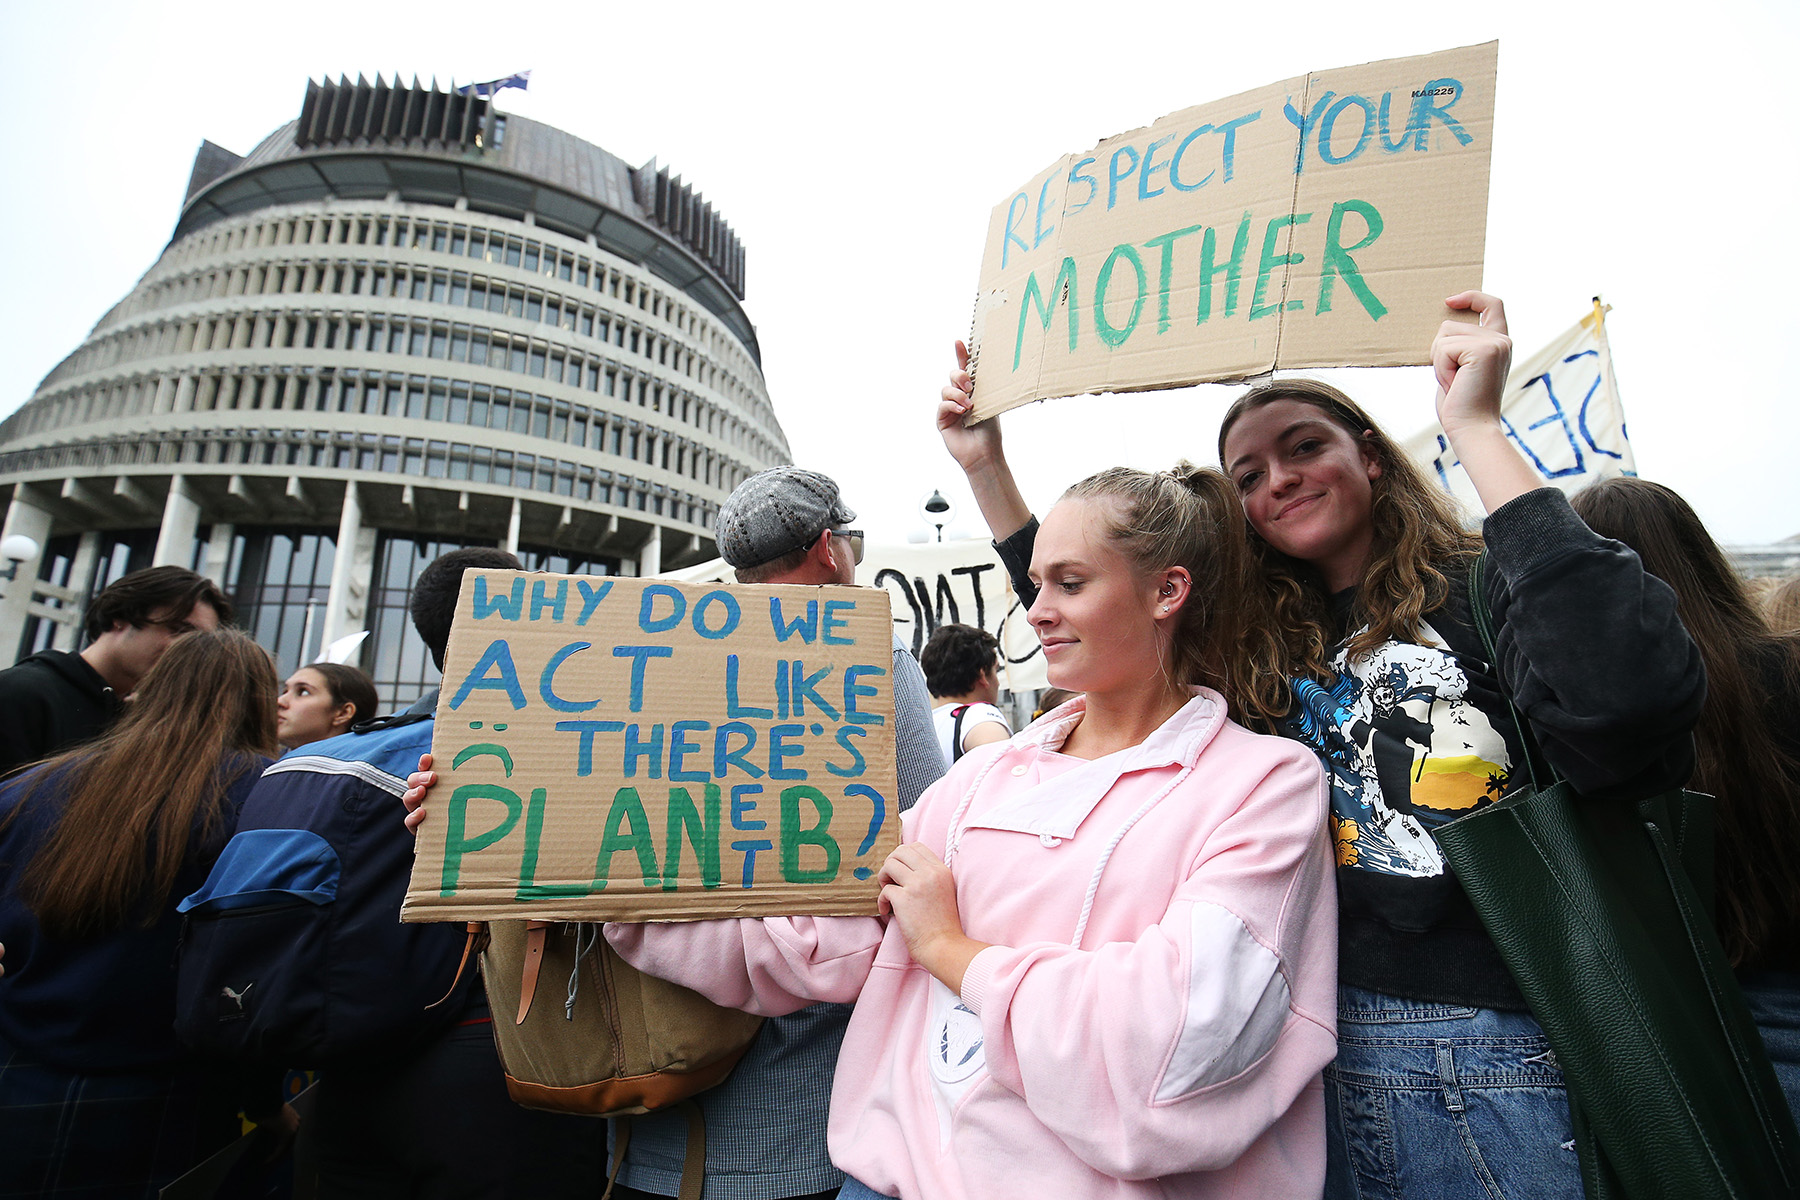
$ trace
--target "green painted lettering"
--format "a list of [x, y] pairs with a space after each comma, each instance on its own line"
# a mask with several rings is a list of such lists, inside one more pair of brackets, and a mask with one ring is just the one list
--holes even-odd
[[707, 889], [718, 888], [721, 882], [720, 842], [721, 790], [718, 785], [709, 783], [703, 787], [704, 819], [688, 788], [671, 788], [668, 808], [667, 839], [662, 885], [663, 891], [673, 891], [678, 887], [684, 836], [692, 846], [698, 861], [702, 886]]
[[1068, 347], [1071, 352], [1076, 350], [1078, 330], [1076, 276], [1075, 261], [1071, 258], [1065, 258], [1053, 285], [1051, 297], [1047, 304], [1033, 272], [1029, 273], [1020, 309], [1020, 316], [1015, 345], [1014, 371], [1019, 368], [1027, 319], [1034, 304], [1039, 311], [1042, 329], [1047, 332], [1055, 309], [1060, 302], [1067, 307]]
[[[1335, 281], [1341, 276], [1373, 321], [1378, 321], [1389, 310], [1374, 294], [1351, 255], [1371, 245], [1383, 233], [1384, 223], [1380, 213], [1372, 204], [1361, 200], [1348, 200], [1335, 204], [1328, 220], [1324, 250], [1322, 256], [1320, 286], [1316, 312], [1323, 313], [1331, 310]], [[1341, 229], [1343, 217], [1346, 211], [1356, 213], [1367, 227], [1364, 237], [1353, 246], [1341, 246]]]
[[[823, 884], [835, 879], [841, 859], [841, 848], [829, 832], [833, 811], [831, 800], [815, 786], [800, 784], [783, 789], [780, 798], [781, 820], [781, 869], [784, 880], [798, 884]], [[817, 869], [801, 869], [800, 860], [802, 846], [817, 846], [825, 853], [825, 866]], [[802, 828], [801, 803], [803, 799], [811, 803], [818, 816], [817, 824], [809, 828]]]
[[[523, 805], [521, 798], [510, 789], [494, 784], [471, 783], [459, 786], [454, 790], [446, 807], [446, 835], [440, 889], [440, 896], [449, 897], [456, 893], [461, 861], [466, 854], [478, 852], [492, 845], [511, 832], [521, 816]], [[467, 811], [469, 802], [475, 799], [495, 800], [504, 805], [506, 812], [502, 820], [486, 832], [472, 836], [466, 834]]]
[[[607, 818], [604, 837], [596, 860], [594, 890], [604, 890], [609, 881], [613, 855], [624, 850], [634, 851], [637, 857], [644, 888], [656, 888], [659, 884], [659, 875], [647, 816], [636, 787], [623, 787], [616, 792]], [[628, 833], [623, 829], [627, 824], [630, 828]]]
[[[1277, 267], [1296, 265], [1304, 260], [1304, 255], [1297, 252], [1275, 253], [1276, 244], [1281, 230], [1309, 222], [1311, 213], [1285, 215], [1271, 219], [1266, 229], [1259, 268], [1251, 306], [1248, 316], [1252, 321], [1282, 310], [1284, 305], [1279, 298], [1273, 303], [1264, 303], [1272, 271]], [[1286, 301], [1285, 308], [1289, 311], [1303, 309], [1303, 302], [1296, 299]], [[1286, 284], [1285, 275], [1280, 287], [1285, 294]]]

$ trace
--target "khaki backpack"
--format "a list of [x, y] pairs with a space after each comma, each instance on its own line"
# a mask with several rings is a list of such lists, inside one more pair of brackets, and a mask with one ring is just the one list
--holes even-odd
[[[512, 1100], [528, 1108], [620, 1119], [682, 1105], [690, 1122], [681, 1198], [698, 1200], [704, 1165], [704, 1133], [698, 1107], [684, 1101], [724, 1080], [749, 1048], [763, 1018], [716, 1005], [695, 992], [642, 973], [621, 959], [602, 935], [600, 924], [535, 921], [491, 922], [482, 964], [499, 1054]], [[629, 1119], [616, 1122], [612, 1174], [616, 1178], [629, 1138]]]

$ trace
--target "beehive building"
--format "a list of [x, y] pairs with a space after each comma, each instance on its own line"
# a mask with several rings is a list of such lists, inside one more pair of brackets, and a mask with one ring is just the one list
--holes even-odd
[[0, 662], [52, 645], [74, 649], [85, 598], [124, 571], [171, 562], [214, 576], [241, 608], [240, 621], [290, 670], [345, 633], [370, 630], [361, 655], [389, 703], [406, 703], [436, 677], [403, 609], [413, 575], [438, 552], [460, 545], [507, 545], [536, 569], [647, 575], [715, 555], [711, 532], [718, 505], [742, 477], [789, 460], [788, 444], [764, 389], [756, 332], [743, 311], [744, 249], [725, 221], [667, 169], [636, 167], [560, 130], [498, 111], [489, 100], [417, 83], [309, 82], [300, 115], [243, 157], [204, 142], [172, 238], [156, 262], [0, 428], [0, 534], [26, 533], [44, 548], [0, 599]]

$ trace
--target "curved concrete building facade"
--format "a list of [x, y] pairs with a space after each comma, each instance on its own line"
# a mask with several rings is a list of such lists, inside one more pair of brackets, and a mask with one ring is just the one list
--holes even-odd
[[790, 457], [762, 379], [755, 331], [742, 310], [744, 251], [724, 221], [667, 170], [636, 168], [554, 128], [497, 112], [486, 100], [423, 88], [345, 82], [309, 85], [301, 115], [243, 157], [203, 144], [173, 240], [137, 284], [0, 428], [0, 490], [7, 534], [26, 533], [44, 548], [0, 599], [0, 653], [75, 647], [86, 597], [125, 570], [172, 562], [214, 576], [240, 607], [240, 621], [291, 670], [343, 635], [369, 630], [358, 660], [376, 676], [385, 704], [406, 703], [436, 677], [403, 612], [410, 581], [424, 562], [454, 545], [504, 545], [543, 570], [648, 574], [713, 556], [713, 516], [738, 480]]

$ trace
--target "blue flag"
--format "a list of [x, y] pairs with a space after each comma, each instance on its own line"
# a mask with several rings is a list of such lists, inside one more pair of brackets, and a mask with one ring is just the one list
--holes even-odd
[[504, 78], [482, 83], [469, 84], [453, 89], [457, 94], [472, 95], [479, 97], [490, 97], [505, 88], [516, 88], [527, 91], [531, 72], [527, 70]]

